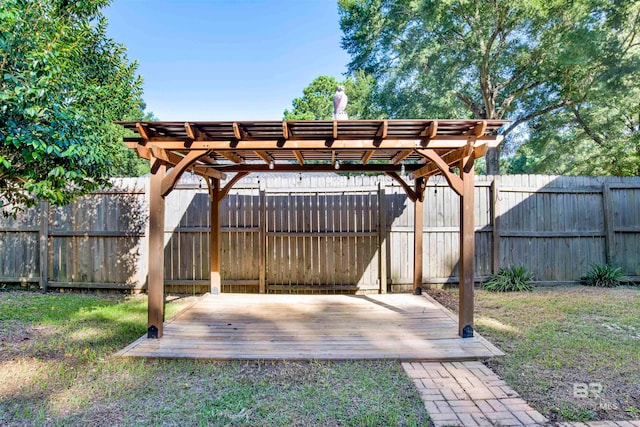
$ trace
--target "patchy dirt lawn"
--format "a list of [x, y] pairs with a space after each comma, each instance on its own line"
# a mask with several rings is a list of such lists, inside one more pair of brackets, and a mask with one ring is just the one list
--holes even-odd
[[[573, 287], [542, 288], [522, 293], [491, 293], [480, 290], [476, 292], [476, 326], [479, 332], [508, 354], [505, 358], [493, 360], [487, 364], [501, 376], [534, 407], [554, 421], [620, 420], [640, 419], [640, 288], [626, 287], [607, 289], [572, 286]], [[426, 291], [454, 312], [458, 310], [458, 290], [434, 290]]]

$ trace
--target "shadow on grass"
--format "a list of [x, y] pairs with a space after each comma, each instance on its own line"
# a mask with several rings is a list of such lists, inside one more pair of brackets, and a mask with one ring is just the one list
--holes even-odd
[[[188, 360], [170, 360], [122, 359], [111, 357], [112, 352], [143, 334], [145, 329], [146, 307], [144, 300], [124, 298], [103, 298], [74, 295], [24, 295], [29, 299], [35, 297], [33, 308], [19, 295], [0, 294], [0, 309], [12, 304], [12, 313], [22, 322], [45, 328], [43, 333], [32, 338], [30, 343], [14, 350], [10, 358], [0, 361], [0, 425], [321, 425], [427, 425], [428, 417], [413, 385], [394, 361], [377, 362], [220, 363]], [[49, 309], [40, 316], [34, 314]]]
[[20, 356], [24, 355], [44, 359], [55, 359], [63, 357], [78, 356], [81, 351], [85, 357], [104, 357], [143, 334], [145, 330], [146, 302], [141, 298], [118, 296], [99, 297], [80, 295], [34, 295], [26, 293], [2, 294], [0, 296], [2, 311], [0, 322], [8, 320], [18, 321], [31, 330], [31, 335], [26, 342], [9, 351], [7, 355]]

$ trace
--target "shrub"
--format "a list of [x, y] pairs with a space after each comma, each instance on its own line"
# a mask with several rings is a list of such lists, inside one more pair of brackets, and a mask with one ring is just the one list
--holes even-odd
[[531, 291], [533, 288], [530, 281], [533, 279], [533, 274], [527, 270], [525, 266], [510, 266], [512, 267], [502, 268], [495, 274], [491, 275], [489, 281], [485, 282], [483, 286], [485, 290], [496, 292], [527, 291]]
[[619, 286], [630, 281], [624, 274], [622, 268], [613, 266], [606, 264], [603, 265], [599, 264], [592, 264], [588, 273], [580, 278], [580, 282], [584, 285], [588, 286], [605, 287], [609, 288]]

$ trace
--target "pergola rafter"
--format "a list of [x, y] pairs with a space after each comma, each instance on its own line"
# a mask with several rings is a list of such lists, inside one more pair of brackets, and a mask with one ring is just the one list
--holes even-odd
[[[400, 184], [414, 204], [415, 215], [414, 234], [414, 288], [417, 293], [421, 291], [423, 250], [422, 245], [422, 223], [426, 182], [431, 175], [442, 174], [451, 187], [460, 197], [460, 299], [459, 332], [462, 337], [473, 335], [474, 233], [473, 213], [474, 161], [486, 154], [488, 148], [498, 146], [502, 140], [497, 130], [507, 121], [495, 120], [347, 120], [343, 121], [253, 121], [231, 122], [194, 121], [184, 122], [120, 122], [123, 126], [139, 135], [123, 138], [128, 146], [151, 163], [149, 263], [148, 289], [149, 295], [149, 337], [162, 337], [162, 298], [164, 294], [163, 260], [164, 199], [174, 188], [181, 175], [187, 170], [201, 176], [207, 181], [211, 203], [210, 265], [212, 294], [220, 292], [220, 203], [237, 181], [252, 172], [329, 172], [384, 173]], [[225, 186], [220, 185], [229, 173], [236, 173]], [[406, 171], [412, 186], [400, 175]], [[381, 283], [381, 292], [386, 292], [386, 283]]]

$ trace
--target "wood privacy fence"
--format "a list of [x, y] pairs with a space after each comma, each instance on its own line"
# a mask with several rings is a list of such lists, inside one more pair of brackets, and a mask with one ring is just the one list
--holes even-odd
[[[222, 202], [222, 274], [224, 291], [257, 292], [262, 282], [268, 292], [377, 292], [385, 281], [391, 291], [407, 290], [412, 282], [414, 208], [400, 187], [383, 177], [303, 176], [289, 174], [284, 176], [264, 175], [247, 178]], [[523, 265], [533, 272], [536, 281], [552, 284], [579, 280], [593, 262], [618, 265], [637, 280], [640, 275], [640, 177], [626, 178], [535, 176], [480, 177], [476, 179], [475, 210], [476, 238], [475, 258], [476, 276], [480, 281], [502, 266]], [[0, 218], [0, 282], [33, 282], [44, 288], [87, 288], [144, 289], [147, 274], [148, 178], [115, 180], [113, 189], [89, 195], [65, 207], [55, 208], [43, 203], [17, 218]], [[187, 177], [167, 199], [165, 234], [165, 278], [170, 291], [199, 292], [208, 290], [209, 201], [207, 193], [195, 179]], [[423, 283], [457, 283], [459, 199], [440, 176], [430, 180], [425, 195]]]

